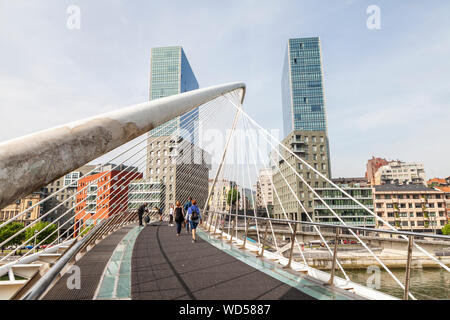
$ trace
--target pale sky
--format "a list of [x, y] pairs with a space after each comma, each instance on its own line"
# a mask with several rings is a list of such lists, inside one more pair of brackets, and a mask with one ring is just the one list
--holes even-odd
[[[224, 1], [70, 0], [31, 1], [27, 0], [0, 0], [0, 142], [30, 133], [148, 100], [150, 49], [159, 46], [182, 45], [201, 87], [236, 81], [246, 82], [247, 90], [244, 106], [250, 115], [265, 128], [282, 130], [282, 119], [280, 85], [287, 38], [321, 36], [324, 80], [333, 177], [364, 176], [366, 162], [372, 155], [385, 158], [424, 163], [427, 177], [450, 176], [450, 154], [448, 129], [450, 121], [450, 39], [450, 1], [361, 1], [356, 0], [286, 1]], [[366, 25], [368, 5], [378, 5], [381, 10], [381, 30], [369, 30]], [[66, 11], [71, 4], [81, 8], [81, 30], [70, 30], [65, 26], [69, 15]]]

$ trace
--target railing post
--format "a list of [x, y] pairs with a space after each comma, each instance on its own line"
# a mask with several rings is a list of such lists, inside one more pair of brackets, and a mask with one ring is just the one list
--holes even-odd
[[337, 251], [339, 238], [339, 234], [340, 228], [336, 227], [336, 231], [334, 243], [334, 250], [332, 260], [331, 275], [329, 280], [327, 284], [329, 285], [333, 285], [334, 283], [335, 272], [337, 256]]
[[232, 226], [230, 234], [230, 238], [229, 242], [230, 244], [232, 243], [233, 235], [236, 225], [236, 220], [232, 220], [232, 222], [231, 220]]
[[224, 217], [223, 222], [221, 225], [222, 225], [220, 239], [224, 238], [223, 237], [225, 225], [225, 221], [226, 217], [224, 213]]
[[216, 219], [214, 230], [213, 234], [215, 235], [216, 233], [217, 227], [220, 220], [221, 214], [218, 213]]
[[408, 247], [407, 257], [406, 272], [405, 286], [403, 299], [408, 301], [409, 295], [410, 282], [410, 278], [412, 259], [412, 252], [413, 240], [413, 236], [409, 236]]
[[241, 249], [245, 249], [246, 245], [246, 244], [248, 233], [249, 226], [250, 222], [250, 218], [248, 218], [247, 221], [245, 230], [244, 241], [242, 247], [241, 245]]
[[260, 253], [259, 255], [258, 253], [258, 257], [263, 257], [265, 247], [266, 243], [267, 236], [268, 230], [269, 221], [267, 219], [266, 221], [265, 232], [262, 245], [262, 249]]
[[293, 255], [294, 245], [296, 237], [297, 223], [294, 224], [294, 229], [291, 238], [291, 246], [290, 251], [288, 264], [283, 268], [290, 268], [292, 263]]
[[[211, 229], [211, 225], [213, 221], [214, 215], [215, 217], [215, 211], [214, 213], [210, 214], [212, 213], [208, 213], [208, 218], [207, 222], [208, 226], [207, 232], [209, 233]], [[209, 219], [209, 216], [211, 216], [211, 219]], [[212, 221], [209, 221], [210, 220]]]

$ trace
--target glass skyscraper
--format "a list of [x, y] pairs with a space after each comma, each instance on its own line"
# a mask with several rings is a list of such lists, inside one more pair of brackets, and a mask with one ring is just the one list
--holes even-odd
[[[150, 84], [149, 99], [153, 100], [185, 92], [200, 88], [182, 47], [180, 46], [172, 46], [168, 47], [152, 48], [151, 53]], [[187, 130], [192, 134], [194, 129], [191, 120], [198, 120], [198, 108], [187, 113], [170, 121], [169, 124], [165, 124], [163, 130], [156, 128], [149, 133], [153, 136], [169, 136], [175, 133], [177, 129]], [[183, 131], [180, 135], [184, 136]]]
[[[323, 83], [323, 76], [321, 56], [321, 44], [318, 36], [308, 38], [297, 38], [288, 40], [281, 81], [282, 97], [283, 126], [284, 136], [282, 143], [301, 159], [291, 157], [289, 152], [282, 150], [282, 155], [285, 161], [278, 161], [279, 170], [275, 170], [273, 177], [274, 187], [278, 190], [281, 202], [274, 201], [274, 216], [279, 218], [286, 214], [292, 219], [308, 220], [304, 210], [313, 218], [316, 213], [313, 194], [308, 186], [317, 190], [328, 187], [328, 182], [303, 163], [304, 161], [327, 178], [331, 178], [330, 157]], [[291, 187], [302, 203], [302, 207], [293, 199], [290, 189], [285, 188], [285, 182], [284, 178], [292, 182]], [[297, 168], [297, 173], [292, 172], [289, 167]], [[286, 172], [286, 178], [282, 176], [281, 172]]]
[[320, 40], [317, 36], [310, 38], [301, 38], [289, 39], [286, 52], [283, 70], [282, 81], [282, 94], [283, 124], [284, 136], [289, 135], [293, 130], [316, 131], [327, 131], [327, 125], [323, 84]]

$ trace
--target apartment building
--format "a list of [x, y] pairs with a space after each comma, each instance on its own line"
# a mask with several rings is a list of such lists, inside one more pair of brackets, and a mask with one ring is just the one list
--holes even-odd
[[[314, 212], [313, 219], [315, 222], [331, 224], [342, 224], [329, 208], [331, 208], [347, 225], [367, 227], [375, 227], [376, 223], [373, 215], [363, 208], [353, 200], [336, 188], [331, 186], [324, 188], [319, 188], [315, 189], [319, 196], [314, 196]], [[365, 178], [339, 178], [331, 180], [347, 193], [364, 205], [369, 209], [373, 211], [373, 205], [372, 188], [367, 183]]]
[[101, 172], [96, 174], [87, 176], [78, 180], [78, 194], [76, 198], [75, 222], [76, 228], [83, 226], [88, 226], [96, 223], [114, 214], [128, 210], [128, 185], [135, 179], [143, 179], [143, 174], [137, 171], [137, 167], [128, 167], [124, 165], [117, 166], [110, 164], [101, 167]]
[[[292, 193], [291, 188], [302, 203], [309, 215], [312, 216], [314, 211], [314, 195], [311, 189], [326, 188], [328, 185], [325, 179], [321, 177], [308, 166], [287, 150], [283, 149], [281, 152], [282, 156], [279, 161], [277, 168], [273, 175], [274, 192], [277, 192], [283, 206], [274, 194], [274, 214], [276, 218], [285, 218], [284, 213], [288, 218], [307, 221], [307, 217], [297, 200]], [[304, 131], [296, 130], [291, 133], [281, 142], [296, 155], [326, 177], [330, 178], [330, 172], [328, 154], [327, 136], [325, 131]]]
[[391, 184], [421, 184], [425, 185], [426, 181], [426, 176], [423, 164], [419, 163], [407, 163], [400, 161], [390, 161], [389, 164], [381, 166], [374, 174], [374, 185]]
[[[36, 204], [44, 198], [45, 194], [41, 192], [36, 192], [22, 198], [7, 206], [0, 210], [0, 222], [4, 222], [16, 216], [20, 213], [30, 208]], [[35, 207], [29, 211], [25, 214], [17, 218], [16, 222], [22, 223], [26, 226], [40, 217], [43, 213], [44, 208], [43, 204], [42, 204]]]
[[[388, 223], [400, 230], [405, 230], [417, 232], [437, 233], [447, 223], [448, 219], [446, 208], [445, 192], [437, 189], [429, 188], [420, 184], [401, 185], [387, 184], [374, 186], [374, 209], [376, 214]], [[377, 227], [388, 229], [388, 226], [377, 220]]]

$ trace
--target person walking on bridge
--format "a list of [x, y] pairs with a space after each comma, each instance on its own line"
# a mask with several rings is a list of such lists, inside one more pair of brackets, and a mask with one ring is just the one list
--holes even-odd
[[169, 213], [169, 226], [173, 226], [174, 211], [174, 207], [172, 203], [170, 206]]
[[201, 220], [201, 216], [199, 208], [197, 206], [197, 202], [194, 198], [194, 200], [192, 200], [192, 204], [189, 208], [187, 214], [187, 219], [185, 219], [189, 222], [192, 232], [192, 242], [195, 243], [196, 241], [196, 229], [198, 225]]
[[188, 220], [187, 217], [188, 210], [192, 205], [192, 198], [189, 196], [187, 201], [184, 206], [184, 214], [186, 221], [186, 231], [188, 235], [189, 233], [189, 229], [190, 225]]
[[139, 226], [143, 226], [142, 221], [143, 216], [144, 212], [147, 212], [148, 214], [148, 209], [146, 208], [147, 204], [142, 204], [138, 209], [137, 211], [139, 220]]
[[179, 237], [181, 232], [182, 224], [185, 221], [183, 213], [183, 209], [181, 205], [180, 201], [176, 201], [176, 206], [174, 212], [176, 225], [177, 237]]

